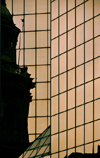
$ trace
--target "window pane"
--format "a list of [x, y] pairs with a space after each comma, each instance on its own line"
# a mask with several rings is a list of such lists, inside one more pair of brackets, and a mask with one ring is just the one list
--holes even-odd
[[85, 105], [85, 123], [89, 122], [93, 120], [93, 102], [86, 104]]
[[51, 82], [51, 94], [52, 96], [57, 94], [58, 92], [58, 77], [56, 77], [52, 79]]
[[87, 61], [93, 59], [93, 40], [90, 41], [86, 43], [85, 44], [85, 61]]
[[68, 32], [68, 50], [74, 47], [75, 47], [75, 29]]
[[81, 86], [76, 88], [76, 105], [79, 105], [84, 103], [84, 85]]
[[[66, 149], [66, 132], [63, 132], [59, 134], [59, 139], [60, 137], [59, 141], [59, 145], [60, 151]], [[64, 154], [64, 156], [65, 156], [65, 155]]]
[[76, 85], [79, 85], [83, 83], [84, 81], [84, 65], [77, 67], [76, 70]]
[[51, 41], [51, 56], [53, 59], [53, 57], [58, 55], [58, 38], [55, 39]]
[[93, 2], [94, 1], [90, 0], [86, 2], [85, 5], [85, 20], [87, 20], [93, 17]]
[[66, 32], [65, 34], [60, 36], [59, 39], [60, 37], [60, 53], [67, 51], [66, 50]]
[[66, 53], [65, 52], [64, 54], [60, 55], [59, 59], [60, 57], [60, 73], [64, 72], [65, 70], [66, 72]]
[[99, 130], [100, 124], [100, 120], [96, 121], [94, 123], [94, 140], [96, 140], [100, 139], [100, 134]]
[[94, 97], [95, 99], [100, 97], [100, 78], [95, 80], [94, 81]]
[[57, 17], [58, 15], [58, 0], [57, 0], [52, 3], [51, 4], [52, 11], [51, 14], [51, 18], [53, 19]]
[[35, 30], [35, 15], [26, 15], [25, 18], [25, 29], [26, 31]]
[[66, 77], [66, 73], [62, 74], [59, 76], [60, 84], [59, 88], [60, 86], [60, 92], [62, 92], [66, 90], [66, 84], [67, 80]]
[[84, 126], [79, 126], [81, 127], [76, 128], [76, 145], [80, 145], [84, 143]]
[[75, 7], [75, 0], [68, 0], [68, 10], [69, 10]]
[[36, 123], [37, 121], [37, 126], [36, 124], [37, 128], [37, 133], [41, 133], [46, 129], [47, 125], [47, 117], [40, 117], [39, 119], [38, 117]]
[[59, 108], [60, 112], [67, 110], [66, 109], [66, 92], [59, 95]]
[[47, 83], [37, 83], [36, 90], [37, 88], [37, 99], [46, 99], [47, 97]]
[[95, 0], [94, 3], [94, 16], [98, 14], [100, 14], [100, 1], [99, 0]]
[[100, 48], [100, 37], [98, 37], [94, 39], [94, 57], [100, 56], [100, 50], [99, 52]]
[[23, 19], [23, 16], [13, 16], [13, 20], [15, 25], [22, 31], [22, 28], [23, 24], [21, 19]]
[[16, 14], [23, 14], [23, 0], [20, 0], [20, 4], [19, 6], [19, 1], [18, 0], [14, 0], [13, 3], [13, 13]]
[[26, 15], [28, 13], [34, 13], [35, 11], [35, 0], [27, 0], [29, 1], [25, 0], [25, 11]]
[[100, 57], [94, 60], [94, 77], [96, 78], [100, 76]]
[[[58, 151], [58, 134], [51, 136], [51, 152], [53, 153]], [[58, 158], [58, 155], [54, 155], [54, 156], [51, 157], [53, 158]], [[54, 144], [55, 144], [55, 145], [54, 146]]]
[[47, 64], [47, 49], [37, 49], [37, 65], [46, 64]]
[[74, 49], [68, 52], [68, 69], [70, 69], [74, 67], [75, 67], [75, 49]]
[[47, 81], [47, 66], [37, 66], [37, 82], [42, 82]]
[[76, 48], [76, 65], [79, 65], [83, 63], [84, 61], [84, 45], [82, 45]]
[[52, 60], [51, 61], [51, 68], [52, 72], [51, 70], [51, 76], [54, 76], [58, 74], [58, 58], [59, 57], [55, 58]]
[[[73, 90], [68, 91], [68, 109], [75, 107], [75, 89], [71, 89]], [[72, 100], [72, 98], [73, 98], [73, 99]]]
[[91, 101], [93, 98], [93, 82], [88, 82], [90, 83], [85, 84], [85, 102]]
[[[60, 122], [59, 127], [59, 132], [64, 131], [62, 130], [66, 130], [66, 112], [59, 114], [59, 121], [60, 119], [59, 124]], [[63, 123], [62, 124], [62, 122], [63, 122]]]
[[62, 14], [66, 12], [66, 0], [61, 0], [59, 1], [60, 5], [60, 14]]
[[51, 117], [51, 125], [52, 123], [51, 130], [51, 134], [57, 133], [58, 131], [58, 115]]
[[76, 0], [76, 5], [78, 5], [84, 2], [84, 0]]
[[47, 47], [47, 31], [40, 31], [42, 32], [37, 32], [37, 47]]
[[68, 89], [75, 87], [75, 69], [68, 71]]
[[[26, 32], [25, 35], [25, 48], [31, 48], [35, 47], [35, 33], [33, 32]], [[30, 40], [29, 41], [29, 39], [30, 39]]]
[[25, 49], [25, 65], [35, 65], [35, 49]]
[[37, 1], [37, 12], [40, 13], [47, 12], [47, 0], [42, 0], [44, 1], [38, 0]]
[[37, 100], [37, 105], [36, 103], [37, 107], [36, 110], [37, 108], [37, 116], [47, 116], [47, 100]]
[[92, 143], [85, 145], [85, 153], [92, 153], [93, 151], [92, 152], [93, 147], [93, 143]]
[[[66, 14], [65, 14], [59, 18], [60, 20], [60, 34], [63, 34], [61, 33], [66, 32]], [[57, 29], [57, 28], [56, 27], [56, 29]]]
[[7, 7], [9, 10], [11, 14], [12, 12], [12, 0], [6, 0]]
[[85, 41], [89, 40], [89, 39], [93, 38], [93, 19], [85, 23]]
[[79, 152], [83, 154], [84, 152], [84, 146], [81, 146], [76, 148], [76, 152]]
[[80, 125], [84, 123], [84, 106], [79, 106], [81, 107], [77, 107], [76, 110], [76, 125]]
[[74, 147], [75, 145], [75, 129], [71, 129], [73, 130], [68, 130], [68, 148]]
[[68, 30], [70, 30], [70, 29], [75, 27], [75, 9], [74, 9], [69, 12], [68, 13]]
[[76, 10], [76, 25], [80, 25], [78, 24], [83, 23], [84, 19], [84, 5], [81, 5], [77, 7]]
[[51, 28], [52, 26], [51, 33], [52, 37], [50, 38], [53, 38], [57, 36], [58, 36], [58, 19], [54, 19], [56, 20], [52, 21], [51, 25], [52, 24]]
[[87, 143], [93, 141], [93, 123], [88, 123], [90, 124], [86, 124], [85, 127], [85, 143]]
[[100, 118], [100, 98], [99, 100], [95, 100], [94, 103], [94, 118], [95, 120]]
[[29, 108], [29, 112], [28, 116], [35, 116], [35, 101], [31, 101], [33, 102], [30, 102]]
[[31, 78], [35, 78], [35, 66], [28, 66], [28, 73], [31, 74]]
[[46, 30], [47, 28], [47, 15], [45, 14], [39, 14], [41, 15], [37, 15], [37, 30]]
[[34, 133], [35, 133], [35, 118], [28, 118], [28, 132], [29, 134]]
[[52, 105], [51, 111], [51, 115], [57, 114], [58, 112], [58, 96], [54, 96], [56, 97], [51, 98], [51, 107]]
[[86, 82], [93, 79], [93, 61], [86, 63], [85, 66], [85, 80]]
[[100, 15], [95, 18], [94, 19], [94, 36], [100, 35], [100, 26], [99, 28], [100, 22]]
[[74, 127], [75, 127], [75, 109], [71, 109], [73, 110], [69, 110], [68, 113], [68, 129]]
[[[76, 45], [78, 45], [84, 42], [84, 24], [82, 24], [82, 25], [77, 27], [76, 30]], [[81, 36], [80, 37], [80, 35], [81, 35]], [[74, 37], [73, 36], [73, 38], [74, 38]]]
[[33, 142], [35, 139], [35, 135], [29, 135], [29, 142]]

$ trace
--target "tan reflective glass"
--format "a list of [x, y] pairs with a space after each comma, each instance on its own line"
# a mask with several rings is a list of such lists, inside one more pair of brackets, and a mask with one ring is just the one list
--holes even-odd
[[59, 37], [60, 43], [60, 54], [66, 51], [66, 33], [64, 34]]
[[94, 36], [96, 36], [100, 35], [100, 26], [99, 28], [100, 22], [100, 15], [94, 18]]
[[41, 15], [37, 15], [37, 30], [46, 30], [47, 28], [47, 14], [39, 14]]
[[25, 65], [35, 65], [35, 49], [25, 49]]
[[[62, 112], [64, 113], [59, 114], [59, 130], [60, 132], [64, 130], [66, 130], [66, 112]], [[63, 123], [62, 124], [62, 122], [63, 122]]]
[[28, 118], [28, 132], [29, 134], [34, 133], [35, 133], [35, 118]]
[[51, 98], [51, 115], [57, 114], [58, 112], [58, 96], [54, 96], [56, 97]]
[[68, 10], [69, 10], [75, 7], [75, 0], [68, 0]]
[[[89, 143], [91, 144], [86, 144], [85, 147], [85, 152], [88, 153], [92, 153], [93, 151], [92, 152], [93, 144], [94, 143]], [[96, 147], [97, 149], [97, 146]], [[97, 153], [97, 152], [96, 151], [96, 153]]]
[[85, 127], [85, 143], [87, 143], [93, 141], [93, 123], [88, 123], [90, 124], [86, 124]]
[[58, 94], [58, 77], [56, 77], [52, 79], [51, 82], [51, 96]]
[[68, 51], [68, 69], [70, 69], [74, 67], [75, 67], [75, 49], [74, 49], [70, 51]]
[[75, 29], [74, 29], [68, 32], [68, 50], [74, 47], [75, 47]]
[[42, 82], [47, 81], [47, 66], [39, 66], [35, 67], [37, 68], [37, 82]]
[[70, 129], [72, 130], [68, 130], [68, 148], [74, 147], [75, 145], [75, 129]]
[[35, 28], [35, 15], [25, 15], [25, 31], [30, 31], [31, 30], [32, 31], [33, 30], [34, 32]]
[[60, 64], [60, 73], [64, 72], [65, 70], [66, 72], [66, 53], [63, 54], [59, 56]]
[[65, 31], [66, 33], [66, 14], [65, 14], [59, 18], [60, 22], [60, 27], [59, 25], [60, 29], [60, 34], [64, 33]]
[[80, 105], [84, 103], [84, 85], [77, 87], [76, 90], [76, 105]]
[[38, 125], [36, 125], [38, 133], [41, 133], [46, 129], [47, 125], [47, 117], [41, 117], [39, 118], [38, 116], [36, 120], [37, 124]]
[[28, 116], [35, 116], [35, 103], [34, 99], [31, 103], [30, 101], [29, 110]]
[[16, 14], [23, 14], [23, 0], [20, 0], [20, 4], [19, 6], [19, 1], [18, 0], [14, 0], [13, 3], [13, 13]]
[[94, 99], [99, 98], [100, 96], [100, 78], [95, 80], [94, 81]]
[[83, 83], [84, 81], [84, 65], [77, 67], [76, 70], [76, 85], [79, 85]]
[[[51, 152], [54, 153], [58, 151], [58, 134], [51, 136]], [[53, 157], [52, 155], [52, 158], [58, 158], [58, 155], [56, 153]], [[54, 144], [55, 144], [55, 145], [54, 146]]]
[[93, 59], [93, 40], [90, 41], [86, 43], [85, 44], [85, 61], [87, 61]]
[[99, 0], [95, 0], [94, 3], [94, 16], [98, 15], [99, 13], [100, 15], [100, 1]]
[[37, 116], [47, 116], [47, 100], [37, 100], [36, 103], [37, 101], [36, 106], [37, 104], [36, 108], [37, 112], [36, 113]]
[[29, 1], [25, 0], [25, 13], [27, 14], [31, 13], [35, 13], [35, 0], [27, 0]]
[[93, 0], [90, 0], [86, 2], [85, 5], [85, 21], [93, 17]]
[[76, 45], [78, 45], [84, 42], [84, 24], [81, 25], [76, 28]]
[[42, 0], [44, 1], [38, 0], [37, 1], [37, 12], [39, 13], [43, 13], [47, 12], [47, 0]]
[[[66, 149], [66, 132], [63, 132], [59, 134], [59, 139], [60, 137], [59, 142], [59, 147], [60, 149], [59, 150], [61, 151], [65, 149]], [[64, 154], [64, 156], [65, 156], [65, 155]]]
[[60, 92], [62, 92], [66, 90], [66, 84], [67, 80], [66, 77], [66, 73], [64, 73], [60, 75], [59, 78], [60, 82], [59, 89], [60, 87]]
[[85, 23], [85, 41], [89, 40], [89, 39], [93, 38], [93, 19]]
[[84, 5], [81, 5], [77, 7], [76, 10], [76, 25], [78, 25], [84, 22]]
[[90, 83], [85, 84], [85, 102], [91, 101], [93, 98], [93, 82], [88, 82]]
[[37, 47], [47, 47], [47, 31], [40, 31], [38, 32], [37, 33]]
[[37, 83], [36, 89], [38, 90], [36, 90], [37, 94], [37, 99], [46, 99], [47, 97], [47, 83]]
[[12, 12], [12, 0], [6, 0], [7, 7], [9, 10], [11, 14]]
[[82, 46], [78, 46], [76, 49], [76, 65], [79, 65], [83, 63], [84, 61], [84, 45], [80, 45]]
[[54, 76], [58, 74], [58, 57], [51, 60], [51, 76]]
[[93, 79], [93, 61], [86, 63], [85, 66], [85, 82], [86, 82]]
[[79, 106], [81, 107], [77, 107], [76, 110], [76, 124], [77, 126], [83, 124], [84, 122], [84, 106]]
[[52, 20], [51, 27], [51, 38], [53, 38], [57, 36], [58, 36], [58, 18], [56, 19], [53, 21]]
[[81, 146], [76, 148], [76, 152], [83, 153], [84, 153], [84, 146]]
[[58, 38], [57, 38], [51, 41], [51, 58], [52, 58], [58, 55]]
[[68, 30], [70, 30], [70, 29], [75, 27], [75, 9], [74, 9], [68, 12]]
[[51, 18], [53, 19], [57, 17], [58, 17], [58, 0], [57, 0], [52, 3], [51, 4], [52, 11], [51, 14]]
[[94, 39], [94, 57], [100, 56], [100, 50], [99, 52], [100, 48], [100, 37], [98, 37]]
[[[75, 107], [75, 89], [71, 89], [73, 90], [68, 91], [68, 109]], [[72, 98], [73, 98], [73, 99], [72, 100]]]
[[100, 57], [94, 60], [94, 77], [96, 78], [100, 76], [100, 68], [99, 70], [100, 66]]
[[96, 121], [94, 123], [94, 140], [96, 140], [100, 139], [100, 133], [98, 127], [100, 127], [100, 120]]
[[[25, 48], [34, 48], [35, 46], [35, 32], [26, 32], [25, 35]], [[29, 41], [29, 39], [30, 39], [30, 40]]]
[[66, 92], [59, 95], [59, 108], [60, 112], [67, 110], [66, 109]]
[[22, 23], [23, 16], [13, 16], [13, 20], [15, 25], [22, 31], [23, 31], [23, 21]]
[[51, 130], [51, 134], [57, 133], [58, 131], [58, 115], [51, 117], [51, 124], [52, 122]]
[[[76, 130], [76, 144], [77, 146], [83, 144], [84, 142], [84, 126], [79, 126], [81, 127], [77, 127]], [[78, 151], [79, 151], [79, 150], [78, 149]]]
[[70, 89], [74, 87], [75, 87], [75, 69], [68, 71], [68, 89]]
[[85, 123], [87, 123], [93, 120], [93, 102], [86, 104], [85, 105]]
[[73, 128], [71, 127], [75, 127], [75, 109], [71, 109], [73, 110], [69, 110], [68, 113], [68, 129]]
[[96, 100], [94, 102], [94, 118], [95, 120], [100, 118], [100, 111], [99, 113], [100, 109], [100, 99]]
[[66, 2], [67, 4], [66, 0], [61, 0], [59, 1], [60, 5], [60, 14], [62, 14], [66, 12]]

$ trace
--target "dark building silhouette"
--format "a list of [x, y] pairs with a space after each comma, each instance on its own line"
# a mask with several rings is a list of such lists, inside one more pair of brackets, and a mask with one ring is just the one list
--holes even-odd
[[30, 74], [27, 73], [27, 67], [20, 68], [16, 63], [16, 47], [18, 34], [20, 33], [20, 29], [15, 26], [13, 22], [12, 17], [8, 9], [7, 10], [6, 4], [4, 0], [2, 0], [1, 3], [1, 41], [1, 77], [1, 127], [1, 150], [2, 152], [0, 157], [4, 157], [17, 158], [30, 144], [28, 138], [27, 121], [29, 105], [29, 102], [31, 102], [31, 98], [30, 89], [34, 87], [36, 83], [32, 83], [33, 78], [30, 78]]

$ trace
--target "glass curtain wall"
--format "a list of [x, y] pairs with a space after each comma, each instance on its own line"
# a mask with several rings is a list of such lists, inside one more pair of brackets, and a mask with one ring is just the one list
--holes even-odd
[[45, 130], [50, 124], [50, 1], [48, 0], [6, 0], [7, 7], [12, 15], [13, 17], [14, 22], [16, 26], [20, 28], [21, 32], [18, 39], [17, 46], [16, 57], [17, 55], [17, 64], [18, 64], [23, 67], [23, 66], [27, 66], [28, 68], [28, 73], [32, 74], [31, 75], [31, 78], [34, 78], [33, 82], [36, 82], [36, 88], [33, 89], [29, 92], [31, 92], [33, 97], [29, 107], [28, 126], [29, 141], [31, 142]]
[[100, 145], [100, 83], [100, 0], [52, 0], [51, 3], [51, 158], [63, 158], [67, 153], [67, 156], [73, 152], [90, 153], [97, 152], [97, 146]]

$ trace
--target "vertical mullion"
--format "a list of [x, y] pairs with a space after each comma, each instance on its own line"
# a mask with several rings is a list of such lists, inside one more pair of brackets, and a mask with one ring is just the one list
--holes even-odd
[[84, 154], [85, 152], [85, 0], [84, 1]]
[[68, 155], [68, 0], [66, 2], [66, 81], [67, 79], [66, 88], [66, 113], [67, 111], [66, 118], [66, 147], [67, 151], [66, 149], [66, 155]]
[[[35, 81], [37, 84], [37, 67], [36, 69], [37, 63], [37, 34], [36, 36], [37, 30], [37, 0], [35, 0]], [[35, 137], [36, 139], [37, 125], [37, 116], [36, 118], [37, 110], [37, 87], [35, 90]]]
[[59, 137], [60, 137], [59, 133], [60, 129], [59, 124], [60, 120], [59, 116], [60, 118], [59, 113], [59, 105], [60, 99], [59, 95], [60, 89], [59, 90], [60, 79], [59, 75], [60, 71], [59, 72], [60, 64], [59, 58], [60, 50], [59, 52], [60, 48], [60, 41], [59, 37], [60, 33], [60, 21], [59, 17], [60, 13], [60, 0], [58, 0], [58, 158], [59, 158], [59, 139], [60, 141]]
[[76, 151], [76, 0], [75, 1], [75, 153]]
[[94, 152], [94, 0], [93, 1], [93, 154]]

